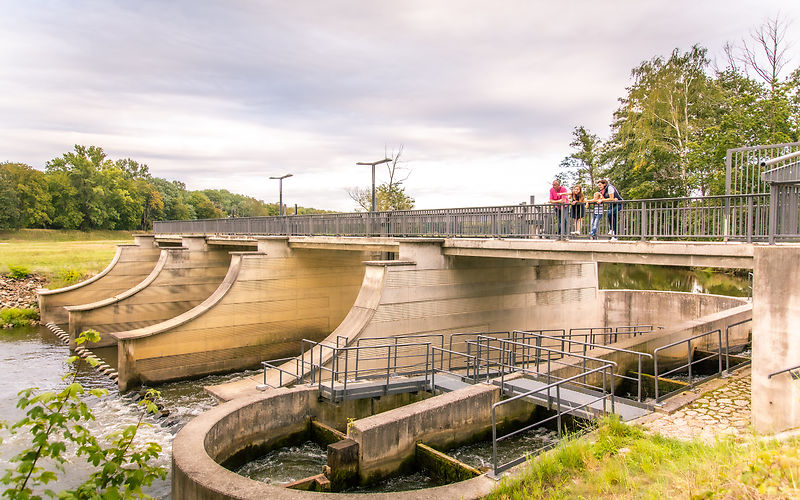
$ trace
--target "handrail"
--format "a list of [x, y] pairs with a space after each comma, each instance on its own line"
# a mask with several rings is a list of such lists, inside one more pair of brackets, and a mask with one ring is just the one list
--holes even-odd
[[767, 160], [763, 160], [759, 163], [762, 167], [771, 166], [784, 161], [798, 157], [800, 157], [800, 151], [796, 151], [791, 153], [774, 158]]
[[[792, 367], [777, 371], [777, 372], [770, 373], [767, 378], [770, 379], [774, 376], [780, 374], [787, 372], [790, 372], [794, 370], [800, 369], [800, 365], [798, 365]], [[791, 374], [793, 378], [799, 378], [794, 376], [794, 375], [795, 374]]]
[[729, 339], [730, 329], [752, 321], [752, 317], [747, 319], [730, 324], [726, 327], [725, 340], [726, 373], [730, 373], [730, 350]]
[[[583, 355], [586, 355], [587, 347], [610, 350], [614, 352], [618, 352], [636, 355], [638, 362], [638, 377], [635, 379], [626, 375], [613, 373], [613, 375], [623, 379], [637, 381], [637, 401], [643, 402], [642, 389], [642, 358], [647, 357], [653, 360], [653, 355], [641, 352], [602, 344], [598, 344], [563, 338], [553, 337], [536, 333], [515, 330], [514, 333], [519, 333], [523, 334], [523, 339], [528, 335], [536, 337], [540, 342], [542, 338], [552, 339], [556, 341], [560, 341], [562, 344], [567, 343], [580, 345], [584, 346]], [[572, 354], [572, 350], [567, 351]]]
[[[497, 442], [506, 439], [552, 420], [556, 419], [558, 437], [561, 438], [561, 422], [563, 414], [569, 414], [603, 400], [603, 414], [608, 413], [604, 402], [610, 397], [612, 414], [614, 410], [614, 400], [613, 377], [610, 377], [610, 391], [604, 391], [603, 395], [589, 402], [577, 407], [571, 407], [566, 411], [562, 412], [560, 390], [562, 385], [589, 374], [611, 369], [613, 374], [613, 368], [610, 362], [587, 373], [576, 375], [506, 399], [493, 404], [491, 416], [492, 417], [493, 463], [493, 476], [498, 479], [500, 473], [524, 461], [527, 455], [498, 466], [497, 457]], [[554, 387], [556, 391], [556, 414], [511, 432], [498, 438], [497, 431], [496, 409], [500, 406], [525, 398], [544, 391], [550, 392]], [[603, 379], [605, 384], [606, 375]]]
[[692, 365], [713, 357], [714, 356], [708, 356], [699, 360], [692, 360], [692, 355], [691, 342], [700, 338], [708, 336], [717, 332], [718, 338], [718, 354], [717, 354], [719, 366], [718, 373], [722, 374], [722, 334], [721, 329], [716, 329], [711, 331], [700, 334], [656, 348], [653, 352], [654, 360], [654, 375], [655, 397], [656, 402], [660, 402], [662, 398], [659, 395], [659, 384], [658, 355], [663, 350], [686, 343], [687, 345], [687, 364], [678, 367], [661, 374], [661, 376], [670, 374], [688, 367], [689, 385], [690, 388], [694, 386], [694, 381], [692, 375]]

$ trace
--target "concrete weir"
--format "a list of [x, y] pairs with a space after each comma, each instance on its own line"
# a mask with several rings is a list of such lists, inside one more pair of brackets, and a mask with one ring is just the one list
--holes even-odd
[[258, 367], [261, 361], [300, 353], [300, 339], [320, 340], [337, 328], [352, 308], [364, 277], [364, 260], [372, 254], [360, 251], [290, 249], [286, 237], [260, 239], [257, 252], [231, 252], [226, 275], [202, 302], [163, 321], [140, 328], [111, 332], [109, 337], [118, 343], [119, 386], [123, 390], [137, 383], [153, 383], [214, 373]]
[[103, 271], [89, 279], [68, 287], [53, 290], [43, 289], [38, 290], [39, 311], [42, 323], [67, 324], [69, 317], [64, 306], [90, 303], [113, 296], [130, 288], [141, 282], [151, 272], [158, 261], [161, 251], [153, 235], [134, 235], [134, 244], [119, 244], [113, 259]]
[[[441, 239], [410, 239], [400, 241], [398, 260], [366, 262], [366, 272], [356, 300], [344, 319], [325, 341], [335, 345], [345, 339], [349, 345], [361, 338], [381, 338], [399, 335], [426, 334], [441, 334], [445, 336], [458, 332], [481, 332], [530, 328], [558, 328], [571, 318], [579, 318], [586, 324], [598, 324], [601, 320], [601, 307], [597, 284], [597, 264], [505, 258], [499, 259], [445, 256]], [[210, 389], [219, 399], [228, 400], [245, 391], [254, 390], [251, 379]], [[285, 385], [293, 379], [274, 370], [268, 373], [267, 383], [272, 386]], [[282, 367], [285, 371], [294, 372], [297, 364], [290, 362]]]
[[[172, 318], [192, 308], [204, 300], [219, 286], [226, 274], [230, 264], [229, 248], [215, 246], [209, 246], [205, 237], [182, 237], [182, 246], [161, 249], [158, 261], [147, 276], [133, 287], [109, 297], [88, 304], [65, 306], [69, 316], [69, 333], [72, 340], [78, 332], [91, 328], [103, 334], [144, 327]], [[109, 335], [102, 335], [100, 346], [114, 345], [115, 340]]]

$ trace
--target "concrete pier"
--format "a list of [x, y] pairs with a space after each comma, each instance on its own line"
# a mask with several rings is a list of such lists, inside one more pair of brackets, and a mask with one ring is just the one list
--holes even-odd
[[769, 378], [770, 374], [788, 368], [800, 365], [800, 252], [797, 248], [772, 246], [756, 248], [754, 258], [753, 315], [752, 411], [754, 429], [760, 433], [772, 433], [800, 427], [800, 383], [787, 372]]
[[322, 250], [291, 250], [285, 238], [267, 238], [260, 241], [258, 252], [232, 252], [230, 264], [226, 275], [204, 301], [185, 311], [143, 328], [113, 331], [110, 335], [118, 344], [119, 385], [122, 390], [137, 382], [154, 383], [181, 378], [259, 367], [261, 361], [299, 354], [301, 339], [321, 340], [339, 326], [352, 307], [360, 288], [364, 274], [363, 260], [371, 255], [360, 251]]
[[135, 286], [113, 296], [91, 303], [64, 307], [69, 313], [69, 333], [72, 340], [78, 332], [91, 328], [103, 334], [100, 346], [112, 345], [116, 342], [108, 333], [147, 326], [172, 318], [190, 309], [206, 299], [219, 285], [226, 274], [230, 263], [230, 255], [227, 247], [209, 246], [204, 237], [183, 237], [181, 247], [162, 249], [158, 261], [148, 276]]
[[119, 244], [114, 256], [108, 266], [98, 274], [89, 279], [68, 287], [53, 290], [43, 289], [38, 290], [38, 298], [41, 322], [48, 323], [67, 324], [69, 316], [64, 306], [89, 303], [108, 298], [126, 290], [138, 284], [150, 274], [157, 262], [161, 251], [153, 235], [134, 235], [134, 244]]

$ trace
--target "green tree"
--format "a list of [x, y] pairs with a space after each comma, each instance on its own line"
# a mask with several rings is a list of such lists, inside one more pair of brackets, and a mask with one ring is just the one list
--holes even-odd
[[[13, 209], [18, 212], [18, 223], [15, 227], [38, 228], [45, 227], [51, 222], [48, 214], [52, 212], [51, 199], [48, 189], [48, 184], [44, 173], [28, 165], [20, 163], [1, 163], [0, 168], [0, 175], [16, 193], [16, 200]], [[4, 204], [3, 206], [11, 210], [12, 205]]]
[[[415, 199], [406, 193], [403, 184], [410, 174], [407, 167], [403, 166], [401, 159], [403, 152], [402, 144], [397, 152], [385, 153], [385, 158], [391, 158], [386, 164], [388, 180], [376, 186], [376, 211], [405, 210], [414, 208]], [[372, 205], [372, 194], [371, 187], [367, 188], [354, 187], [347, 190], [351, 199], [357, 203], [357, 210], [370, 210]]]
[[[143, 424], [144, 411], [137, 423], [99, 440], [86, 425], [94, 419], [91, 407], [85, 402], [86, 397], [103, 398], [108, 392], [104, 389], [86, 389], [77, 381], [78, 375], [77, 364], [81, 358], [74, 356], [68, 359], [71, 369], [64, 377], [67, 386], [59, 391], [39, 391], [33, 388], [20, 391], [17, 407], [26, 411], [25, 417], [9, 427], [12, 432], [30, 434], [31, 445], [9, 460], [11, 465], [0, 480], [7, 487], [2, 496], [15, 500], [41, 499], [43, 495], [68, 499], [105, 498], [150, 498], [142, 492], [142, 487], [151, 485], [154, 479], [166, 477], [166, 469], [153, 465], [162, 448], [156, 443], [136, 444], [136, 434]], [[57, 480], [59, 472], [74, 459], [67, 454], [68, 443], [76, 448], [76, 455], [95, 467], [95, 471], [77, 488], [58, 493], [48, 488], [48, 484]], [[98, 332], [88, 331], [80, 334], [77, 339], [78, 344], [100, 340]], [[153, 398], [158, 394], [150, 390], [142, 403], [147, 412], [157, 411]], [[45, 461], [55, 463], [57, 470], [50, 470], [44, 466]]]
[[213, 204], [206, 195], [199, 191], [194, 191], [189, 194], [188, 203], [193, 208], [194, 218], [201, 219], [210, 219], [223, 217], [222, 211]]
[[632, 185], [624, 185], [618, 180], [618, 187], [629, 192], [632, 197], [672, 196], [689, 194], [691, 169], [690, 156], [692, 145], [701, 130], [707, 126], [713, 108], [714, 84], [705, 73], [708, 62], [705, 48], [694, 46], [686, 54], [675, 49], [669, 58], [656, 57], [642, 63], [631, 72], [635, 82], [628, 88], [628, 95], [620, 100], [622, 105], [616, 112], [610, 153], [616, 170], [621, 168], [639, 173], [631, 177]]
[[20, 220], [19, 199], [13, 178], [5, 168], [0, 168], [0, 204], [3, 208], [0, 212], [0, 230], [16, 229], [20, 227]]
[[574, 127], [572, 141], [570, 142], [573, 152], [562, 160], [560, 167], [569, 174], [561, 180], [563, 185], [572, 185], [579, 184], [588, 189], [596, 185], [597, 181], [603, 176], [604, 159], [603, 154], [603, 143], [598, 136], [592, 133], [582, 125]]

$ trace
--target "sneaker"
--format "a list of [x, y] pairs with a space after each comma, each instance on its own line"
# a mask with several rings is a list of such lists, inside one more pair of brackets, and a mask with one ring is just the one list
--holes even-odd
[[614, 236], [615, 236], [615, 232], [613, 230], [609, 230], [608, 234]]
[[618, 239], [614, 236], [612, 236], [609, 241], [618, 241]]

